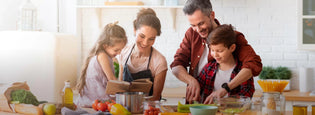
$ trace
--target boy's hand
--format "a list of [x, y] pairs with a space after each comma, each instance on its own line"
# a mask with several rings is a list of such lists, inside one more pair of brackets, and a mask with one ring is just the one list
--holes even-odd
[[214, 92], [213, 92], [208, 96], [204, 102], [204, 104], [212, 104], [215, 98], [218, 99], [219, 99], [227, 94], [227, 91], [223, 88], [222, 88], [218, 90]]

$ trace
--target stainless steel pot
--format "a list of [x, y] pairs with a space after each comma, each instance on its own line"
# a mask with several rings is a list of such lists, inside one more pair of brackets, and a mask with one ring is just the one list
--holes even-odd
[[128, 109], [128, 111], [129, 111], [134, 114], [142, 113], [143, 111], [143, 102], [147, 96], [149, 94], [142, 92], [119, 92], [115, 94], [116, 98], [116, 103], [118, 103], [122, 105]]

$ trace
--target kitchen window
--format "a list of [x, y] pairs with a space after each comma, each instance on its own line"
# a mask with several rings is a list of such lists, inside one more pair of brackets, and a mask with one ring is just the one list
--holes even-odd
[[315, 0], [298, 0], [299, 4], [298, 17], [298, 31], [299, 29], [298, 36], [298, 47], [299, 49], [308, 50], [315, 50]]

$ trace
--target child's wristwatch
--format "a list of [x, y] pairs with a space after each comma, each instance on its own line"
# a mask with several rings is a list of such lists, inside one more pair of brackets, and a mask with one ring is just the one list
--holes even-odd
[[227, 83], [223, 83], [221, 87], [223, 88], [228, 92], [232, 91], [229, 89], [231, 88], [229, 88]]

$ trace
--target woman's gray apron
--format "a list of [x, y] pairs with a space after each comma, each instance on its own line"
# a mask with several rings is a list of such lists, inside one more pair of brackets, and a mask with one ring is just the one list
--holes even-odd
[[[148, 78], [150, 78], [150, 81], [153, 83], [154, 83], [154, 80], [150, 69], [149, 68], [150, 61], [153, 49], [151, 46], [151, 50], [149, 58], [149, 61], [147, 66], [147, 70], [140, 71], [136, 73], [131, 73], [129, 70], [127, 63], [133, 50], [135, 46], [136, 45], [134, 45], [131, 50], [128, 56], [124, 66], [123, 73], [123, 80], [126, 81], [130, 82], [137, 79]], [[149, 96], [151, 96], [153, 93], [153, 84], [152, 86], [150, 90]]]

